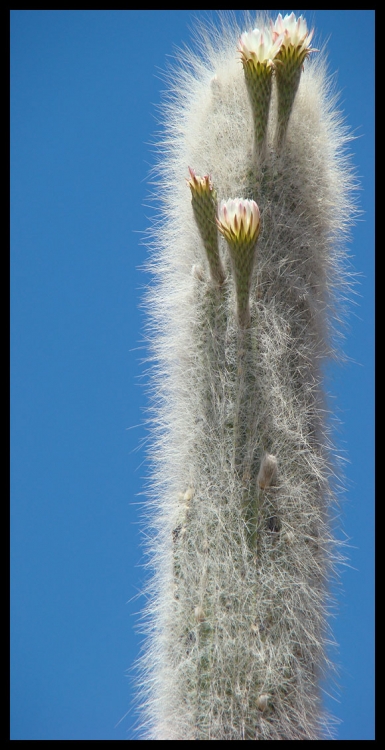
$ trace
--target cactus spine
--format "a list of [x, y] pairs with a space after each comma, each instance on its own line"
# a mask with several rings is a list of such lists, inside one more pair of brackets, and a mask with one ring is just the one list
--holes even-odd
[[332, 101], [321, 56], [309, 58], [311, 36], [304, 20], [290, 15], [271, 24], [258, 18], [258, 30], [242, 34], [234, 25], [204, 39], [206, 59], [186, 52], [166, 111], [167, 135], [162, 145], [161, 174], [162, 220], [154, 231], [153, 271], [157, 281], [148, 294], [153, 348], [155, 358], [152, 499], [147, 525], [154, 574], [150, 592], [148, 648], [142, 661], [145, 737], [171, 740], [320, 739], [328, 727], [321, 705], [320, 680], [326, 669], [328, 583], [337, 555], [328, 517], [332, 500], [330, 448], [322, 389], [322, 365], [333, 353], [332, 322], [336, 315], [336, 291], [344, 280], [342, 242], [352, 214], [350, 168], [342, 151], [347, 137]]

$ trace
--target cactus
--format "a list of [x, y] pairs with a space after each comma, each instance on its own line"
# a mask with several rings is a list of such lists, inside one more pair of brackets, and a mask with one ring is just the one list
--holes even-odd
[[165, 110], [166, 132], [159, 163], [162, 218], [154, 230], [151, 269], [156, 279], [147, 296], [154, 358], [151, 498], [146, 524], [153, 576], [149, 591], [148, 634], [142, 665], [142, 720], [146, 738], [176, 740], [319, 739], [331, 732], [331, 722], [323, 712], [320, 683], [330, 667], [326, 647], [331, 638], [327, 618], [330, 603], [329, 586], [339, 554], [332, 532], [330, 512], [334, 500], [332, 448], [323, 389], [323, 364], [337, 353], [334, 326], [339, 314], [339, 292], [346, 283], [344, 243], [353, 212], [351, 170], [344, 149], [348, 138], [332, 95], [322, 54], [312, 54], [306, 20], [290, 15], [270, 22], [262, 16], [245, 33], [231, 25], [211, 34], [200, 29], [202, 56], [183, 50], [181, 65], [173, 76], [174, 89]]

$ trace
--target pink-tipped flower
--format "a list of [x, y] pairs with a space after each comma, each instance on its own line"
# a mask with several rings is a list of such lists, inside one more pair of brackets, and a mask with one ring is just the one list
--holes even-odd
[[260, 228], [260, 212], [257, 204], [252, 200], [240, 199], [230, 200], [221, 202], [218, 210], [217, 225], [220, 232], [225, 238], [228, 244], [236, 289], [238, 322], [241, 328], [245, 328], [249, 326], [251, 320], [250, 316], [249, 299], [253, 269], [256, 257], [256, 246]]
[[273, 39], [280, 37], [282, 41], [275, 60], [275, 69], [278, 97], [278, 108], [277, 127], [275, 139], [277, 148], [282, 148], [285, 141], [290, 117], [299, 84], [304, 62], [311, 52], [316, 51], [310, 47], [313, 31], [308, 32], [306, 20], [301, 16], [297, 19], [294, 13], [288, 14], [283, 18], [280, 13], [273, 25], [271, 21], [271, 27]]
[[192, 168], [188, 167], [190, 175], [190, 179], [187, 180], [189, 186], [192, 192], [198, 194], [198, 195], [209, 194], [213, 192], [213, 187], [211, 179], [209, 175], [206, 175], [202, 177], [196, 175], [195, 171]]
[[260, 225], [260, 212], [258, 206], [255, 201], [244, 199], [231, 199], [227, 201], [221, 201], [218, 211], [217, 224], [219, 230], [231, 245], [244, 244], [252, 244], [256, 242], [258, 237]]
[[218, 241], [218, 235], [216, 225], [216, 213], [217, 205], [216, 194], [210, 176], [206, 175], [202, 177], [198, 176], [193, 169], [189, 167], [190, 178], [187, 182], [191, 190], [191, 200], [194, 216], [203, 242], [210, 268], [211, 278], [215, 285], [221, 286], [225, 279], [225, 275], [219, 252]]
[[255, 155], [258, 159], [265, 156], [269, 111], [272, 88], [272, 76], [275, 65], [275, 58], [279, 52], [283, 36], [273, 35], [270, 30], [262, 30], [256, 29], [242, 34], [239, 41], [239, 49], [244, 72], [246, 85], [252, 109], [253, 116], [255, 137], [254, 141]]
[[241, 59], [244, 64], [251, 60], [256, 67], [257, 63], [263, 64], [264, 63], [270, 67], [273, 67], [273, 60], [279, 49], [283, 38], [279, 35], [274, 35], [268, 30], [261, 31], [256, 28], [249, 32], [245, 32], [241, 35], [239, 43], [239, 50], [241, 54]]
[[272, 36], [273, 40], [281, 39], [281, 45], [285, 47], [292, 46], [308, 53], [312, 51], [310, 47], [311, 40], [313, 36], [314, 30], [308, 32], [306, 20], [301, 16], [297, 19], [293, 11], [290, 15], [286, 14], [284, 18], [279, 14], [274, 24], [272, 22]]

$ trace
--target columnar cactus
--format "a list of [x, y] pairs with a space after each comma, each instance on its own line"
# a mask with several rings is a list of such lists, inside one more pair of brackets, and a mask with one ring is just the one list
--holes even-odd
[[163, 217], [155, 229], [153, 270], [157, 281], [147, 295], [155, 359], [152, 500], [146, 524], [154, 573], [148, 609], [149, 633], [143, 665], [143, 722], [149, 739], [188, 740], [319, 739], [327, 732], [328, 722], [322, 711], [320, 681], [329, 665], [325, 651], [328, 640], [328, 584], [337, 556], [330, 523], [333, 466], [322, 386], [322, 364], [334, 354], [333, 333], [338, 288], [344, 281], [344, 234], [352, 215], [350, 168], [343, 150], [347, 138], [331, 97], [321, 54], [309, 56], [311, 36], [303, 18], [292, 15], [269, 22], [261, 18], [248, 30], [228, 28], [206, 38], [207, 60], [183, 51], [183, 64], [174, 77], [174, 94], [166, 108], [167, 131], [160, 162]]

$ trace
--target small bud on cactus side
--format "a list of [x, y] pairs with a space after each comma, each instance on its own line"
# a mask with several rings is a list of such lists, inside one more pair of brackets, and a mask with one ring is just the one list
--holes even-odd
[[270, 696], [267, 694], [261, 694], [257, 699], [256, 704], [258, 709], [262, 711], [264, 711], [267, 709]]
[[258, 484], [261, 489], [265, 489], [271, 486], [275, 483], [277, 475], [277, 460], [275, 456], [271, 454], [265, 453], [262, 459], [257, 479]]
[[268, 30], [261, 31], [256, 28], [252, 31], [242, 33], [239, 43], [239, 49], [244, 70], [246, 84], [252, 108], [255, 136], [255, 145], [257, 153], [263, 154], [265, 144], [272, 86], [272, 74], [274, 66], [273, 61], [279, 50], [284, 35], [274, 35]]
[[224, 270], [220, 259], [216, 226], [215, 222], [216, 218], [216, 203], [215, 196], [211, 180], [209, 174], [202, 177], [197, 176], [194, 170], [189, 167], [190, 177], [188, 184], [191, 190], [194, 215], [206, 252], [209, 264], [212, 279], [216, 285], [222, 285], [225, 278]]
[[197, 622], [203, 622], [205, 619], [205, 614], [203, 609], [201, 606], [197, 606], [194, 611], [195, 618]]
[[255, 249], [260, 229], [260, 214], [258, 206], [254, 200], [235, 199], [221, 202], [218, 212], [217, 225], [219, 230], [226, 240], [229, 248], [236, 286], [238, 318], [239, 325], [243, 328], [248, 326], [250, 322], [249, 299], [252, 273], [255, 260]]
[[190, 487], [189, 486], [184, 494], [184, 499], [186, 503], [189, 503], [191, 500], [194, 494], [194, 492], [193, 488]]
[[277, 145], [281, 145], [285, 137], [288, 123], [296, 94], [298, 89], [303, 63], [312, 51], [310, 45], [314, 30], [308, 32], [306, 20], [301, 16], [297, 19], [294, 13], [288, 14], [283, 18], [280, 13], [274, 24], [271, 22], [272, 38], [276, 40], [280, 39], [280, 46], [275, 59], [275, 71], [278, 95], [278, 118], [276, 138]]

